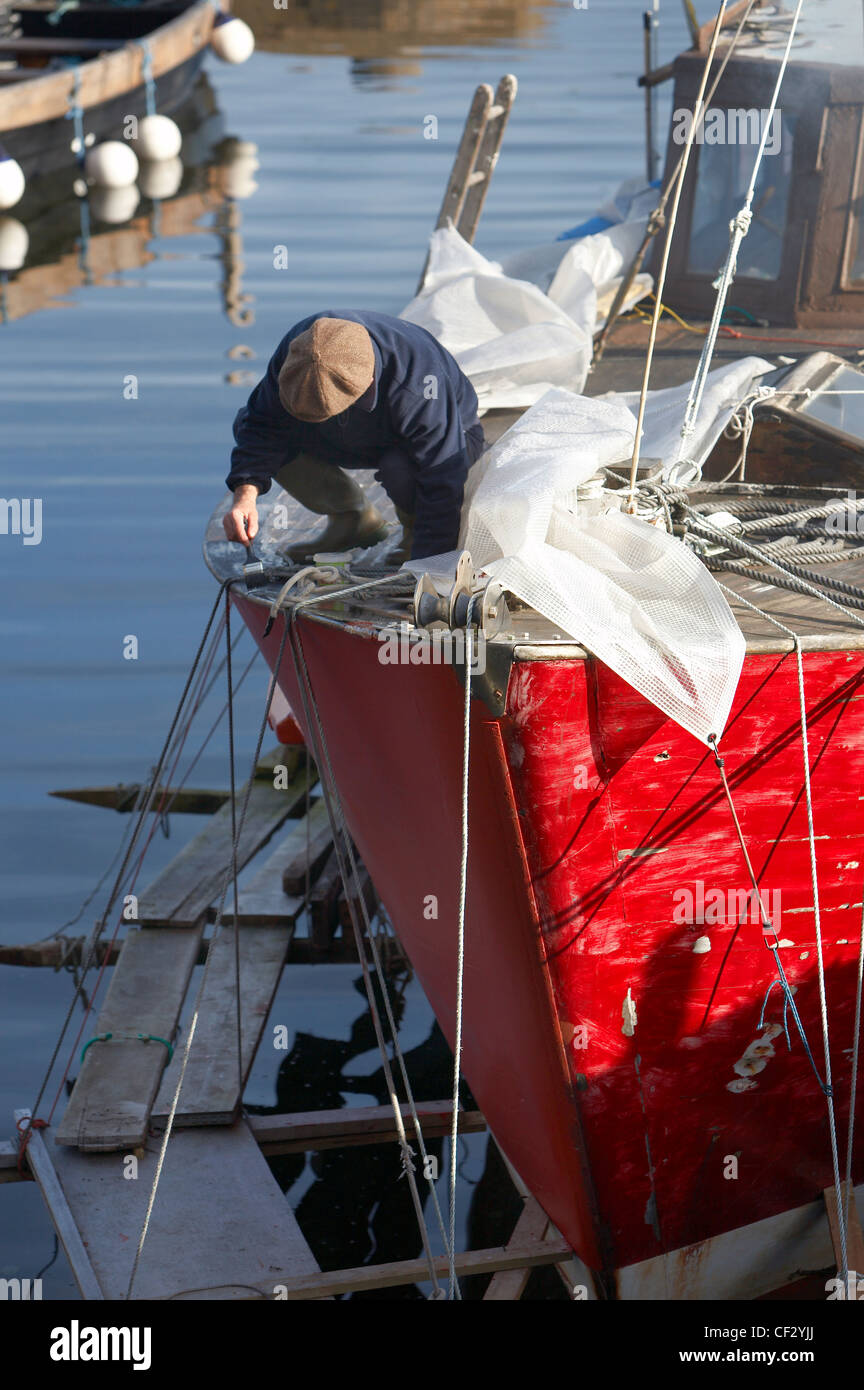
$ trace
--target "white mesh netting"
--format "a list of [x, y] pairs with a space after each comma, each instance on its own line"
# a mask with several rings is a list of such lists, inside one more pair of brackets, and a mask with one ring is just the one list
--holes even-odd
[[[635, 417], [623, 403], [576, 396], [563, 389], [553, 389], [521, 417], [471, 471], [459, 547], [468, 550], [475, 564], [585, 647], [675, 721], [705, 743], [710, 733], [719, 736], [726, 722], [743, 661], [744, 638], [715, 580], [691, 551], [663, 529], [614, 508], [597, 512], [577, 498], [577, 487], [602, 467], [629, 461], [635, 430]], [[411, 570], [452, 578], [452, 556], [412, 562]]]

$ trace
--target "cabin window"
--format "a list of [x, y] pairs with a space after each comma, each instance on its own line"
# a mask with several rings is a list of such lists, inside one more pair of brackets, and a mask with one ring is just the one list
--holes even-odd
[[864, 374], [851, 367], [844, 366], [829, 376], [815, 392], [801, 404], [797, 406], [798, 410], [848, 435], [864, 439]]
[[[716, 108], [707, 112], [698, 163], [689, 239], [687, 270], [694, 274], [715, 276], [724, 262], [729, 247], [729, 224], [743, 205], [768, 111]], [[776, 280], [780, 274], [793, 166], [793, 148], [796, 118], [775, 112], [769, 129], [752, 205], [753, 215], [748, 235], [744, 238], [738, 256], [737, 278]]]

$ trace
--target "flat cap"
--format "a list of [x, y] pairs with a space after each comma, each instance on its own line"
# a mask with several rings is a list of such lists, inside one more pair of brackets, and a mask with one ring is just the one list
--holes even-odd
[[365, 394], [374, 379], [375, 359], [371, 338], [365, 326], [350, 320], [321, 317], [292, 341], [278, 377], [279, 398], [284, 408], [297, 419], [312, 423], [319, 423], [345, 410]]

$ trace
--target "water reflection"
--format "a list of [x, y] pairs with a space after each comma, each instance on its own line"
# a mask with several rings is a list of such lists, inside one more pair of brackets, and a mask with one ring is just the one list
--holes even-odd
[[555, 8], [558, 0], [234, 0], [231, 9], [254, 29], [259, 50], [307, 55], [345, 54], [351, 58], [351, 73], [357, 84], [393, 89], [402, 77], [418, 75], [429, 49], [494, 45], [519, 40], [523, 45], [542, 34], [550, 11]]
[[242, 293], [241, 201], [256, 191], [257, 146], [228, 134], [211, 84], [202, 72], [184, 103], [171, 112], [184, 137], [180, 157], [157, 161], [141, 161], [136, 183], [120, 187], [87, 187], [73, 164], [31, 183], [13, 213], [0, 217], [0, 323], [7, 323], [44, 308], [62, 307], [63, 298], [82, 286], [110, 284], [121, 273], [142, 267], [159, 258], [152, 245], [156, 238], [175, 238], [198, 232], [203, 219], [210, 218], [222, 268], [220, 290], [225, 313], [231, 322], [242, 327], [254, 322], [250, 296]]

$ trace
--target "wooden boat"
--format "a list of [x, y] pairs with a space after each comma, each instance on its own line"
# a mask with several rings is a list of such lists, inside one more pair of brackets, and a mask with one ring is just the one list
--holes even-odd
[[156, 87], [158, 109], [167, 114], [185, 98], [200, 67], [217, 15], [211, 0], [169, 3], [148, 0], [132, 9], [92, 3], [81, 4], [57, 16], [54, 4], [36, 1], [1, 8], [14, 22], [0, 27], [0, 139], [9, 154], [19, 162], [29, 183], [33, 177], [73, 163], [69, 115], [74, 100], [83, 109], [85, 130], [98, 141], [119, 136], [124, 115], [145, 113], [146, 43]]
[[[509, 1160], [588, 1269], [585, 1282], [601, 1297], [690, 1299], [758, 1296], [815, 1272], [824, 1281], [844, 1261], [822, 1205], [837, 1176], [829, 1142], [819, 996], [825, 982], [841, 1177], [848, 1129], [864, 855], [864, 749], [859, 714], [864, 686], [864, 639], [857, 615], [864, 573], [854, 525], [841, 539], [844, 564], [804, 551], [814, 593], [839, 569], [852, 590], [846, 609], [784, 584], [768, 566], [738, 573], [739, 554], [718, 552], [747, 654], [721, 748], [730, 793], [761, 892], [783, 894], [773, 939], [740, 903], [752, 887], [719, 769], [711, 752], [549, 620], [514, 601], [504, 633], [487, 628], [485, 673], [472, 678], [463, 1060], [470, 1089]], [[238, 547], [225, 541], [217, 508], [204, 541], [206, 561], [219, 581], [233, 579], [232, 596], [321, 763], [326, 749], [348, 827], [449, 1040], [455, 1036], [465, 665], [380, 661], [382, 633], [423, 628], [422, 596], [409, 575], [381, 589], [339, 597], [345, 579], [315, 590], [316, 603], [271, 609], [288, 574], [280, 557], [286, 542], [318, 523], [275, 487], [261, 502], [259, 586], [244, 585]], [[863, 390], [864, 311], [849, 249], [858, 207], [845, 160], [864, 123], [861, 69], [804, 65], [783, 97], [797, 108], [795, 150], [774, 271], [736, 282], [737, 326], [719, 340], [720, 361], [754, 350], [778, 359], [824, 349], [792, 367], [775, 397], [756, 407], [745, 482], [723, 483], [741, 445], [721, 438], [687, 500], [690, 517], [722, 511], [787, 517], [863, 484], [864, 416], [853, 395], [842, 417], [832, 408], [831, 381]], [[593, 393], [638, 387], [649, 330], [631, 318], [614, 332], [587, 389]], [[766, 107], [778, 62], [760, 53], [733, 60], [714, 105]], [[668, 386], [691, 378], [705, 332], [663, 322], [652, 385]], [[708, 279], [681, 262], [668, 281], [665, 302], [704, 312]], [[685, 245], [709, 155], [696, 147], [681, 202]], [[814, 830], [808, 824], [796, 641], [800, 642]], [[675, 63], [675, 107], [684, 106], [700, 56], [692, 52]], [[847, 1260], [861, 1250], [854, 1202], [849, 1213]], [[514, 419], [498, 411], [485, 421], [490, 441]], [[794, 997], [812, 1060], [788, 1014]], [[734, 906], [718, 916], [707, 905], [715, 892]], [[774, 988], [780, 958], [794, 995]], [[368, 492], [383, 510], [389, 505], [369, 476]], [[359, 584], [373, 572], [357, 565], [346, 576]], [[864, 1164], [854, 1155], [852, 1182], [864, 1183]], [[679, 151], [670, 139], [666, 178]], [[820, 887], [813, 892], [811, 845]], [[691, 893], [682, 918], [680, 890]]]

